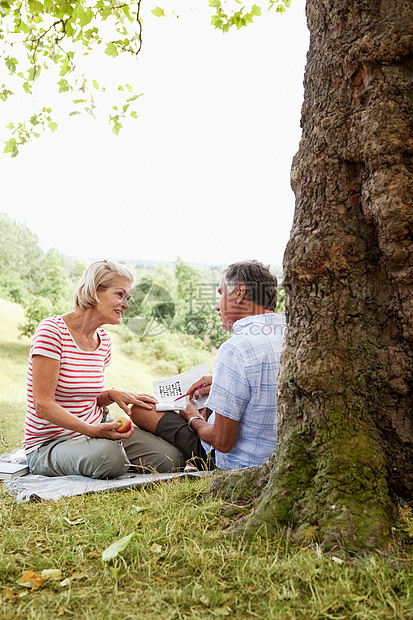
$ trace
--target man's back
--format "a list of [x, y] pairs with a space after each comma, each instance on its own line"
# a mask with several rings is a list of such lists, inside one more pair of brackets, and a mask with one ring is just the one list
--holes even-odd
[[[280, 359], [286, 326], [284, 314], [267, 313], [243, 318], [235, 322], [233, 328], [233, 336], [220, 347], [214, 366], [213, 381], [207, 406], [214, 411], [239, 423], [238, 439], [234, 448], [228, 453], [215, 452], [215, 456], [217, 468], [230, 469], [259, 465], [264, 462], [274, 451], [276, 442], [277, 406], [277, 379], [279, 371]], [[214, 423], [214, 416], [210, 416], [209, 423]]]

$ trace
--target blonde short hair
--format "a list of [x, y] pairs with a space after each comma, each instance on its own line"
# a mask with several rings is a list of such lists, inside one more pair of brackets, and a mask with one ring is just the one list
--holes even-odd
[[88, 265], [81, 278], [74, 292], [74, 303], [75, 307], [88, 308], [95, 306], [99, 301], [97, 294], [98, 289], [106, 289], [112, 286], [117, 277], [121, 277], [127, 279], [130, 283], [132, 289], [135, 279], [133, 272], [127, 267], [118, 263], [108, 260], [97, 260]]

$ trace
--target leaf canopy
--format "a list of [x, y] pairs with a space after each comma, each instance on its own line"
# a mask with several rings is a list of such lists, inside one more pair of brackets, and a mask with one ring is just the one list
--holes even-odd
[[[9, 123], [10, 138], [6, 142], [4, 152], [16, 157], [20, 147], [49, 128], [53, 133], [58, 127], [49, 104], [36, 110], [36, 85], [52, 68], [56, 74], [55, 92], [70, 94], [76, 109], [69, 111], [69, 116], [84, 113], [94, 116], [96, 105], [95, 95], [106, 92], [106, 86], [100, 87], [94, 76], [87, 76], [82, 70], [81, 58], [90, 55], [97, 57], [103, 53], [113, 59], [123, 55], [137, 57], [142, 47], [142, 20], [140, 16], [141, 0], [46, 0], [42, 2], [35, 0], [2, 0], [0, 4], [0, 63], [5, 67], [9, 83], [0, 84], [0, 100], [6, 103], [10, 98], [27, 95], [33, 99], [34, 114], [28, 119]], [[262, 14], [262, 7], [256, 4], [246, 7], [237, 0], [204, 0], [212, 10], [211, 25], [225, 33], [234, 26], [238, 30]], [[123, 101], [111, 107], [116, 113], [108, 113], [108, 120], [114, 133], [118, 134], [126, 117], [138, 118], [135, 102], [142, 93], [136, 93], [130, 85], [118, 86]], [[284, 12], [292, 0], [265, 0], [268, 9], [275, 7], [277, 12]], [[155, 17], [169, 17], [164, 7], [155, 5], [151, 12]], [[170, 10], [169, 15], [177, 16], [176, 11]]]

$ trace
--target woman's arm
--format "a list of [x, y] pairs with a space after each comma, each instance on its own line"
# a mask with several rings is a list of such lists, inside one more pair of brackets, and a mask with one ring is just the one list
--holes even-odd
[[120, 427], [120, 423], [106, 423], [94, 425], [89, 424], [83, 421], [56, 403], [55, 398], [55, 393], [60, 371], [60, 363], [58, 360], [39, 355], [34, 355], [32, 359], [33, 393], [33, 400], [35, 409], [38, 416], [60, 427], [91, 437], [101, 437], [115, 439], [124, 439], [130, 436], [133, 432], [133, 428], [126, 433], [119, 433], [115, 430]]

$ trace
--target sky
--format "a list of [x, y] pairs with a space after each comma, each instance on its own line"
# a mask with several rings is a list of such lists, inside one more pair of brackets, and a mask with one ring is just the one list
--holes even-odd
[[[68, 256], [155, 261], [173, 261], [179, 256], [187, 262], [221, 265], [251, 257], [280, 267], [293, 220], [294, 196], [290, 186], [290, 163], [298, 148], [305, 62], [308, 45], [304, 0], [295, 0], [284, 15], [270, 10], [245, 29], [224, 34], [211, 27], [208, 6], [180, 13], [178, 17], [156, 18], [148, 11], [143, 14], [143, 48], [137, 60], [101, 58], [94, 68], [97, 80], [117, 80], [130, 83], [143, 95], [137, 101], [138, 119], [129, 119], [118, 136], [114, 136], [106, 120], [80, 116], [59, 118], [59, 130], [22, 147], [16, 159], [0, 152], [1, 210], [36, 233], [43, 250], [54, 248]], [[17, 118], [28, 106], [15, 96], [0, 108], [0, 145], [9, 137], [4, 128], [11, 118]], [[41, 94], [51, 98], [58, 113], [65, 107], [48, 91]]]

